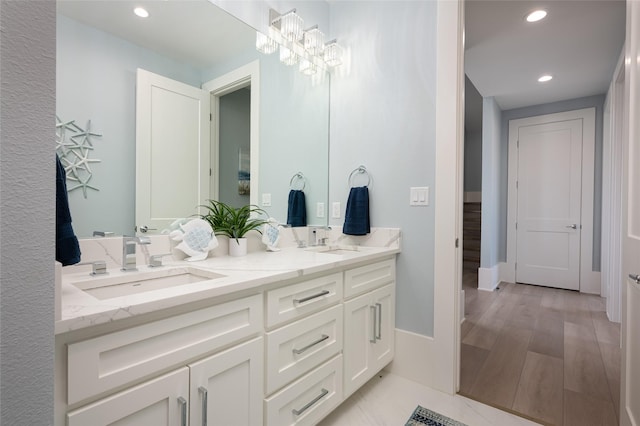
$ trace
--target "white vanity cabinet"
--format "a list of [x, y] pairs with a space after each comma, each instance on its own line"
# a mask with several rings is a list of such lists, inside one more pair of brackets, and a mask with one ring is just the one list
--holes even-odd
[[187, 303], [171, 314], [154, 313], [151, 317], [133, 317], [128, 320], [72, 331], [56, 336], [56, 411], [55, 426], [138, 426], [143, 425], [164, 426], [257, 426], [312, 425], [317, 423], [391, 361], [394, 355], [395, 311], [395, 256], [335, 266], [324, 271], [280, 281], [274, 279], [243, 293], [225, 295], [222, 301], [212, 297], [210, 306], [203, 301], [192, 310]]
[[367, 289], [365, 293], [344, 302], [345, 327], [344, 346], [344, 393], [345, 399], [370, 379], [393, 359], [395, 339], [395, 262], [391, 260], [369, 265], [346, 272], [345, 287], [345, 294], [356, 288]]

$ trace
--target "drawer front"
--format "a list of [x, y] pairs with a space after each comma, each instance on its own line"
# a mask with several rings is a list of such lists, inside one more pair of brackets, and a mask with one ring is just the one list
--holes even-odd
[[68, 404], [74, 404], [84, 399], [148, 376], [160, 370], [184, 363], [186, 360], [235, 342], [259, 332], [263, 326], [263, 307], [261, 295], [255, 295], [207, 308], [138, 326], [68, 345]]
[[342, 356], [339, 355], [271, 397], [265, 400], [266, 426], [302, 425], [315, 425], [338, 405], [342, 400]]
[[343, 344], [343, 305], [339, 305], [288, 325], [267, 334], [267, 395], [312, 369], [341, 351]]
[[315, 312], [340, 301], [342, 297], [343, 281], [342, 273], [336, 273], [330, 275], [275, 289], [267, 292], [267, 327], [272, 327], [310, 313]]
[[395, 281], [395, 260], [391, 259], [345, 271], [345, 285], [344, 296], [347, 298], [361, 294], [381, 286]]

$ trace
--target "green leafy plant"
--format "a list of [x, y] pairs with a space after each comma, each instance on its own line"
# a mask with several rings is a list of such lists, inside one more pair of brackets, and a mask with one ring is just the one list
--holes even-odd
[[209, 204], [200, 206], [207, 210], [206, 214], [201, 214], [200, 217], [208, 222], [212, 227], [216, 235], [223, 235], [237, 240], [244, 237], [250, 230], [256, 230], [261, 233], [260, 227], [268, 221], [255, 216], [264, 214], [266, 217], [266, 212], [255, 205], [247, 205], [237, 208], [216, 200], [209, 200]]

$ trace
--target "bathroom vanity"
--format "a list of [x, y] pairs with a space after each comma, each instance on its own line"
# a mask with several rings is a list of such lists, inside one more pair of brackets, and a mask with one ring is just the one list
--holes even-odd
[[[381, 230], [365, 241], [343, 241], [332, 245], [307, 248], [284, 247], [279, 253], [256, 250], [239, 259], [218, 254], [202, 262], [188, 262], [165, 258], [164, 266], [149, 268], [145, 262], [164, 237], [156, 236], [148, 251], [139, 253], [138, 272], [121, 272], [113, 261], [106, 276], [89, 276], [90, 267], [77, 267], [62, 274], [61, 319], [56, 322], [56, 426], [117, 425], [284, 425], [317, 423], [393, 359], [395, 319], [395, 258], [399, 250], [399, 230]], [[107, 240], [92, 243], [108, 245]]]

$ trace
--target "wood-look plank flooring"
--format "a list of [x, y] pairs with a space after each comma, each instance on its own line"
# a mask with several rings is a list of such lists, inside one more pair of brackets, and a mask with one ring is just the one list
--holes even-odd
[[559, 426], [582, 425], [618, 425], [618, 417], [620, 378], [620, 325], [608, 321], [605, 311], [605, 299], [572, 291], [520, 284], [500, 283], [500, 289], [493, 292], [477, 291], [477, 273], [465, 269], [462, 286], [465, 291], [465, 319], [461, 328], [461, 357], [460, 394], [484, 403], [518, 414], [544, 424]]

